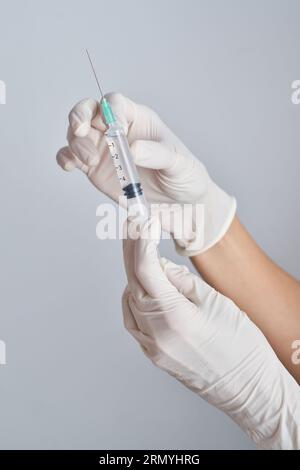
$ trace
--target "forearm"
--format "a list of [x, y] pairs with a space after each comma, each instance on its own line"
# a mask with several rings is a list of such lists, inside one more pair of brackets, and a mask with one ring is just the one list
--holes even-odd
[[291, 347], [293, 341], [300, 338], [300, 283], [275, 264], [257, 245], [236, 217], [227, 233], [219, 243], [209, 250], [192, 258], [192, 262], [198, 271], [208, 283], [223, 294], [230, 298], [245, 312], [264, 334], [274, 349], [278, 357], [299, 383], [300, 379], [300, 366], [292, 363], [291, 356], [293, 351]]

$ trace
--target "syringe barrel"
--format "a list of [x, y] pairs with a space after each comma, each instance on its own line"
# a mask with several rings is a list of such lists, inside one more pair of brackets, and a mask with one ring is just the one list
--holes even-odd
[[111, 123], [105, 133], [109, 149], [120, 185], [127, 199], [128, 211], [132, 213], [147, 215], [147, 208], [139, 176], [135, 166], [132, 154], [130, 150], [126, 136], [121, 126], [117, 123]]

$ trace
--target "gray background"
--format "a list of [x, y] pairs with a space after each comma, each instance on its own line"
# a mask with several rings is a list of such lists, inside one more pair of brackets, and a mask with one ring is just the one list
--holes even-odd
[[[299, 236], [300, 106], [291, 104], [291, 81], [300, 78], [299, 42], [300, 1], [262, 1], [134, 0], [107, 2], [103, 1], [1, 1], [0, 5], [0, 78], [7, 84], [7, 104], [0, 106], [0, 200], [1, 205], [0, 338], [7, 343], [7, 365], [0, 368], [0, 447], [4, 449], [25, 448], [133, 448], [246, 449], [254, 447], [234, 423], [150, 363], [123, 328], [120, 299], [125, 283], [119, 241], [99, 241], [96, 237], [96, 207], [107, 200], [94, 189], [80, 172], [64, 173], [55, 165], [56, 150], [65, 144], [67, 114], [74, 103], [87, 96], [98, 96], [84, 52], [86, 45], [91, 50], [106, 91], [117, 90], [155, 108], [170, 126], [205, 164], [216, 181], [237, 197], [240, 217], [258, 241], [274, 259], [295, 275], [300, 275]], [[163, 254], [178, 261], [171, 243], [166, 240], [161, 248]]]

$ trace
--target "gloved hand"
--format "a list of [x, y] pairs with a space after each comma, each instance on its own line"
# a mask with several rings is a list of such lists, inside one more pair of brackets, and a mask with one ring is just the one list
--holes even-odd
[[[139, 105], [119, 94], [111, 94], [106, 96], [118, 121], [123, 127], [128, 139], [137, 166], [148, 203], [189, 204], [193, 205], [202, 204], [204, 211], [204, 224], [196, 225], [196, 215], [200, 213], [195, 209], [185, 222], [184, 233], [175, 234], [172, 228], [172, 217], [165, 205], [162, 210], [162, 227], [174, 236], [177, 250], [181, 255], [192, 256], [208, 249], [221, 239], [231, 224], [236, 208], [235, 198], [229, 196], [211, 180], [205, 168], [167, 127], [155, 112], [145, 106]], [[105, 126], [97, 101], [86, 99], [76, 105], [69, 115], [68, 146], [61, 149], [57, 155], [57, 162], [66, 170], [81, 169], [95, 186], [117, 202], [121, 192], [104, 136]]]
[[[143, 223], [139, 239], [124, 241], [124, 257], [128, 282], [123, 298], [124, 323], [127, 329], [141, 345], [144, 352], [153, 363], [169, 373], [207, 401], [226, 413], [236, 422], [259, 447], [267, 449], [300, 449], [300, 394], [298, 385], [279, 361], [263, 334], [233, 302], [216, 291], [182, 265], [178, 266], [167, 260], [158, 258], [157, 249], [158, 238], [153, 240], [153, 224], [158, 223], [151, 220]], [[146, 239], [150, 226], [152, 230], [152, 239]], [[135, 225], [136, 221], [131, 221], [129, 225]]]

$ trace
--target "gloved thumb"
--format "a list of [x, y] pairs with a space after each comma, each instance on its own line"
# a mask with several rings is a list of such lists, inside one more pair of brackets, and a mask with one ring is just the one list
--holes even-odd
[[142, 167], [157, 170], [161, 170], [166, 176], [173, 177], [177, 175], [182, 167], [184, 157], [176, 152], [168, 148], [165, 144], [150, 140], [135, 140], [131, 146], [131, 148], [134, 159], [136, 165]]
[[166, 276], [172, 285], [185, 297], [196, 305], [199, 306], [206, 300], [207, 296], [215, 292], [213, 288], [206, 283], [198, 276], [190, 272], [187, 266], [182, 265], [178, 265], [172, 262], [165, 258], [161, 258], [160, 261], [161, 266]]
[[152, 298], [161, 298], [177, 292], [173, 285], [171, 285], [163, 271], [160, 264], [157, 248], [160, 236], [160, 231], [161, 227], [157, 218], [144, 219], [134, 218], [128, 219], [128, 232], [130, 237], [124, 240], [123, 244], [124, 258], [125, 266], [128, 280], [128, 284], [131, 291], [137, 297], [146, 293]]

